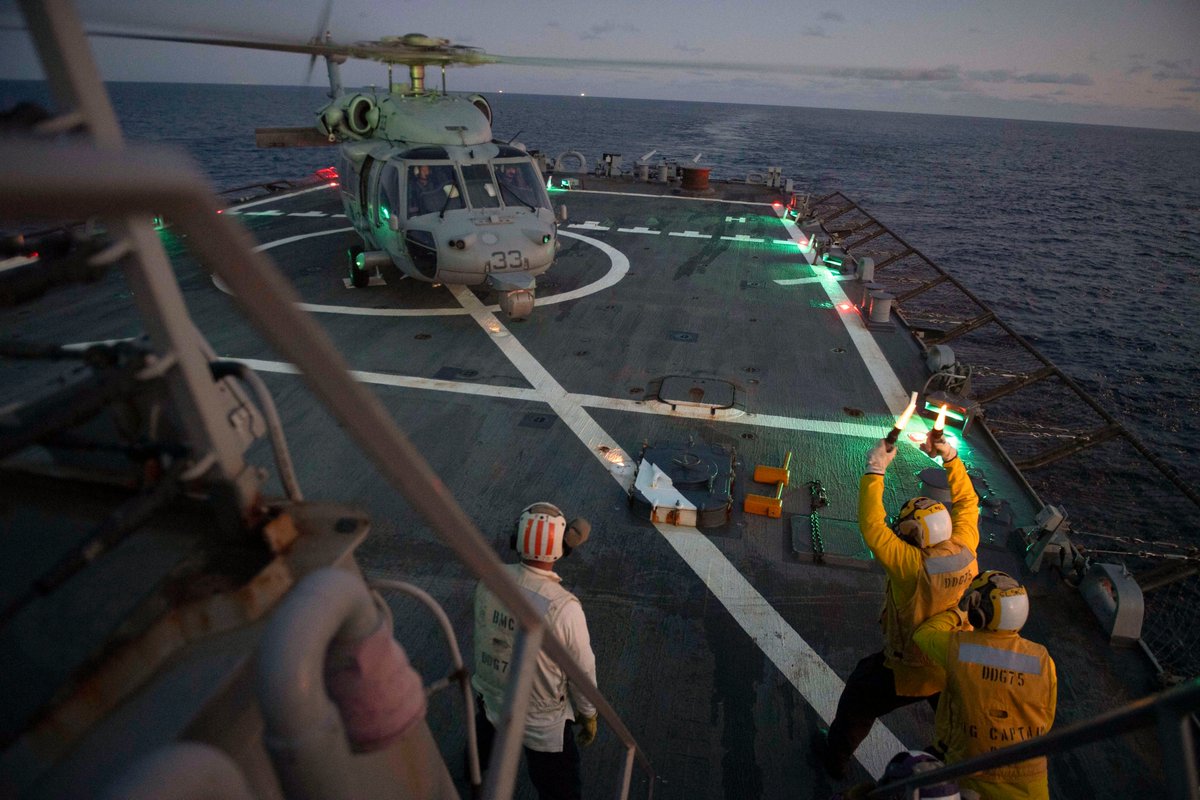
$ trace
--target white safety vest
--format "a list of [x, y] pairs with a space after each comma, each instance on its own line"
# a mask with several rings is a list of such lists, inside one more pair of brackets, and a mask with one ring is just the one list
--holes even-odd
[[[489, 590], [479, 583], [475, 591], [474, 670], [471, 681], [473, 688], [482, 696], [488, 719], [495, 725], [499, 722], [512, 661], [517, 625], [516, 620]], [[526, 720], [524, 746], [540, 752], [562, 752], [563, 727], [566, 720], [575, 718], [574, 710], [588, 716], [596, 715], [594, 705], [570, 687], [565, 673], [542, 651], [537, 656]], [[549, 629], [558, 637], [592, 681], [596, 683], [595, 660], [582, 607], [575, 596], [560, 585], [561, 579], [556, 573], [531, 567], [525, 564], [506, 565], [530, 602], [542, 613]]]

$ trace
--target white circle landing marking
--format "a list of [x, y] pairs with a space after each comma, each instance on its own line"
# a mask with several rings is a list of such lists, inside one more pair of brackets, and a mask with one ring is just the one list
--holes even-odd
[[[606, 274], [594, 282], [570, 291], [537, 299], [536, 308], [578, 299], [611, 287], [620, 281], [629, 271], [629, 259], [619, 250], [594, 238], [575, 233], [560, 230], [557, 235], [579, 240], [599, 249], [610, 258], [610, 267]], [[349, 306], [300, 303], [299, 307], [309, 312], [365, 316], [441, 316], [464, 315], [468, 313], [464, 307], [425, 309], [369, 308]], [[263, 244], [255, 248], [256, 251], [264, 251], [306, 239], [354, 231], [352, 226], [288, 237]], [[211, 279], [216, 287], [227, 294], [233, 293], [215, 274]], [[492, 311], [499, 311], [498, 304], [485, 307]]]

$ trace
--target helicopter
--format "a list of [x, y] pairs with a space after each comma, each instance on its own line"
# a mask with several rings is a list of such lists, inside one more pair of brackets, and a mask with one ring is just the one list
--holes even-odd
[[[257, 131], [257, 144], [268, 147], [337, 144], [340, 150], [335, 167], [345, 215], [363, 241], [347, 250], [349, 281], [354, 288], [365, 288], [377, 269], [392, 263], [406, 276], [425, 283], [482, 286], [497, 292], [499, 308], [511, 319], [526, 319], [535, 308], [536, 278], [551, 267], [558, 245], [556, 219], [538, 165], [524, 148], [493, 139], [491, 106], [482, 95], [452, 95], [445, 91], [445, 67], [454, 64], [471, 66], [496, 62], [476, 48], [452, 44], [449, 40], [414, 34], [346, 45], [333, 43], [328, 31], [305, 44], [102, 31], [91, 31], [92, 36], [193, 43], [310, 54], [310, 72], [318, 55], [326, 59], [331, 101], [317, 112], [315, 128], [272, 128]], [[349, 58], [371, 59], [388, 64], [388, 91], [345, 91], [339, 67]], [[426, 89], [425, 74], [429, 65], [442, 67], [442, 91]], [[396, 64], [408, 66], [409, 84], [394, 83], [392, 71]]]

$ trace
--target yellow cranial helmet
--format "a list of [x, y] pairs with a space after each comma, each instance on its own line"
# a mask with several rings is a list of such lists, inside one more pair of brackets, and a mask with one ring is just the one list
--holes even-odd
[[959, 608], [967, 613], [970, 624], [977, 629], [985, 629], [993, 631], [1019, 631], [1028, 619], [1029, 605], [1026, 589], [1008, 574], [997, 570], [990, 570], [981, 573], [972, 581], [959, 603]]
[[896, 530], [897, 535], [919, 547], [925, 548], [947, 540], [951, 537], [952, 525], [949, 513], [945, 505], [928, 497], [918, 496], [907, 501], [901, 509]]

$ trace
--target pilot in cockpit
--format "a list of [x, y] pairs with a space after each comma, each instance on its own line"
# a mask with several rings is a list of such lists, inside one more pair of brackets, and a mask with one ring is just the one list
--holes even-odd
[[436, 212], [442, 208], [446, 200], [446, 194], [443, 187], [445, 182], [435, 179], [432, 168], [428, 165], [420, 165], [412, 167], [408, 191], [408, 211], [410, 216]]

